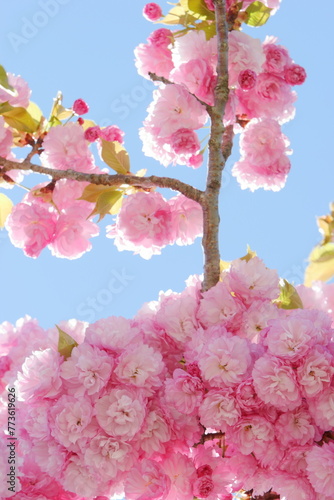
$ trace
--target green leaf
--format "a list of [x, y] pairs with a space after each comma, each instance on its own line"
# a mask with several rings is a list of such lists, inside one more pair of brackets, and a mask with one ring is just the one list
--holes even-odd
[[69, 358], [74, 347], [78, 346], [78, 343], [69, 335], [56, 325], [59, 334], [58, 345], [58, 350], [59, 354], [65, 357], [65, 359]]
[[199, 15], [198, 16], [199, 18], [203, 20], [214, 20], [215, 16], [214, 12], [208, 9], [204, 1], [205, 0], [188, 0], [188, 8], [191, 14]]
[[256, 252], [251, 250], [251, 249], [248, 244], [247, 247], [247, 254], [239, 259], [241, 260], [245, 260], [247, 262], [252, 259], [252, 258], [257, 256], [257, 254]]
[[96, 203], [97, 200], [101, 193], [108, 191], [114, 190], [117, 188], [113, 188], [110, 186], [98, 185], [94, 184], [90, 184], [85, 187], [83, 192], [79, 200], [84, 200], [92, 203]]
[[290, 284], [287, 280], [283, 279], [280, 283], [280, 294], [278, 298], [273, 301], [279, 308], [286, 309], [294, 309], [303, 308], [303, 304], [301, 299], [297, 291], [294, 286]]
[[212, 22], [203, 21], [201, 22], [196, 24], [196, 30], [203, 30], [205, 33], [207, 42], [209, 40], [216, 35], [216, 24]]
[[320, 246], [316, 246], [312, 251], [309, 257], [310, 262], [324, 262], [333, 258], [334, 258], [334, 243], [330, 242], [324, 245]]
[[8, 216], [11, 212], [13, 207], [13, 203], [10, 198], [8, 198], [5, 194], [1, 193], [0, 194], [0, 229], [3, 229], [5, 225], [6, 220]]
[[245, 23], [251, 26], [256, 27], [264, 25], [268, 20], [270, 16], [270, 13], [272, 9], [268, 7], [258, 0], [249, 5], [245, 12], [247, 16]]
[[314, 248], [311, 253], [309, 257], [310, 263], [306, 269], [305, 274], [305, 278], [304, 282], [306, 286], [311, 286], [313, 282], [317, 280], [326, 281], [330, 280], [334, 275], [334, 243], [330, 242], [323, 245], [319, 245]]
[[106, 164], [120, 174], [127, 174], [130, 170], [130, 163], [129, 156], [127, 152], [123, 146], [117, 141], [111, 142], [102, 140], [102, 150], [101, 155]]
[[20, 132], [25, 132], [32, 133], [38, 130], [39, 126], [39, 121], [35, 120], [29, 112], [25, 108], [21, 107], [13, 107], [7, 102], [0, 104], [0, 115], [2, 115], [8, 125]]
[[98, 214], [100, 214], [99, 221], [104, 218], [106, 214], [111, 214], [115, 215], [120, 210], [122, 202], [123, 193], [114, 189], [109, 188], [109, 191], [102, 192], [97, 198], [96, 205], [93, 211], [89, 217]]
[[10, 91], [15, 93], [15, 89], [9, 84], [7, 73], [3, 66], [0, 65], [0, 85], [4, 88]]

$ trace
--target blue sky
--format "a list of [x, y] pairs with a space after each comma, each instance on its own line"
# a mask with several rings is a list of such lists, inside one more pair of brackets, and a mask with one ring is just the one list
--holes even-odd
[[[76, 98], [84, 98], [90, 105], [89, 117], [101, 125], [116, 124], [125, 131], [125, 145], [130, 153], [133, 172], [146, 167], [151, 174], [175, 176], [199, 187], [204, 187], [205, 167], [195, 171], [184, 166], [164, 168], [142, 154], [138, 132], [151, 99], [152, 84], [138, 76], [134, 64], [133, 50], [156, 28], [140, 15], [146, 0], [133, 0], [84, 2], [80, 0], [30, 0], [23, 2], [4, 2], [2, 6], [1, 41], [1, 64], [9, 71], [23, 76], [30, 84], [33, 99], [47, 115], [58, 89], [63, 92], [65, 105], [70, 106]], [[295, 61], [307, 69], [308, 80], [298, 91], [297, 111], [295, 119], [284, 127], [283, 131], [290, 139], [293, 151], [291, 171], [286, 187], [278, 193], [259, 191], [253, 193], [242, 191], [229, 173], [233, 164], [239, 158], [237, 143], [223, 177], [224, 186], [221, 193], [221, 219], [220, 242], [222, 258], [230, 261], [243, 255], [248, 243], [270, 267], [277, 269], [280, 275], [296, 283], [302, 282], [307, 256], [319, 239], [314, 217], [328, 212], [328, 203], [334, 199], [334, 177], [332, 169], [333, 119], [332, 81], [333, 75], [330, 15], [321, 17], [299, 0], [283, 0], [281, 9], [263, 28], [247, 30], [251, 35], [263, 39], [268, 34], [277, 36]], [[119, 253], [110, 239], [105, 239], [103, 226], [100, 237], [93, 239], [93, 250], [77, 261], [53, 258], [46, 249], [37, 260], [30, 259], [11, 245], [4, 230], [0, 235], [1, 281], [0, 322], [6, 320], [13, 322], [25, 314], [38, 318], [42, 327], [50, 327], [63, 320], [75, 317], [90, 322], [111, 315], [133, 316], [143, 303], [157, 298], [159, 291], [170, 289], [181, 291], [189, 274], [201, 273], [203, 260], [200, 241], [189, 247], [168, 247], [158, 256], [146, 261], [128, 252]], [[23, 197], [23, 191], [7, 192], [16, 203]], [[167, 2], [161, 0], [160, 5], [167, 11]]]

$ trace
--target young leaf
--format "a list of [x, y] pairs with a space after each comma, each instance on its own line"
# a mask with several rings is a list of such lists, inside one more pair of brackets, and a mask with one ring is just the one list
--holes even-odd
[[279, 308], [286, 309], [292, 309], [303, 308], [303, 304], [301, 299], [297, 291], [294, 286], [290, 284], [287, 280], [283, 279], [280, 283], [280, 294], [278, 298], [273, 301]]
[[247, 254], [239, 259], [241, 260], [245, 260], [247, 262], [252, 259], [252, 258], [257, 256], [257, 254], [256, 252], [251, 250], [251, 249], [248, 244], [247, 247]]
[[330, 242], [323, 245], [319, 245], [314, 248], [311, 253], [309, 257], [310, 264], [308, 266], [305, 272], [305, 280], [304, 282], [306, 286], [311, 286], [313, 281], [319, 280], [323, 281], [327, 281], [334, 276], [334, 243]]
[[7, 102], [0, 105], [0, 113], [4, 118], [7, 124], [18, 131], [32, 133], [38, 130], [39, 126], [39, 121], [35, 120], [29, 112], [25, 108], [21, 107], [13, 107]]
[[102, 151], [101, 155], [106, 164], [120, 174], [127, 174], [130, 170], [130, 163], [129, 156], [127, 152], [123, 146], [117, 141], [111, 142], [102, 140]]
[[11, 212], [13, 207], [13, 203], [10, 198], [8, 198], [5, 194], [1, 193], [0, 194], [0, 228], [3, 229], [5, 225], [6, 220], [8, 216]]
[[97, 198], [96, 205], [93, 211], [90, 215], [91, 216], [98, 214], [100, 214], [99, 221], [104, 218], [108, 214], [117, 214], [121, 206], [123, 196], [122, 192], [109, 188], [109, 191], [102, 192]]
[[69, 358], [74, 347], [78, 346], [78, 343], [69, 335], [65, 332], [57, 325], [55, 325], [58, 330], [59, 335], [58, 344], [58, 350], [59, 354], [65, 357], [65, 359]]
[[80, 196], [79, 200], [84, 200], [89, 202], [96, 203], [97, 200], [100, 195], [104, 192], [114, 190], [116, 189], [110, 186], [98, 185], [94, 184], [90, 184], [85, 187], [81, 197]]
[[215, 16], [214, 12], [210, 11], [207, 7], [204, 1], [205, 0], [188, 0], [188, 5], [189, 11], [193, 14], [198, 15], [198, 18], [202, 20], [207, 20], [205, 19], [214, 20]]
[[258, 27], [264, 25], [268, 20], [270, 16], [270, 13], [272, 9], [268, 7], [258, 0], [249, 5], [245, 12], [247, 16], [245, 22], [247, 24], [251, 26]]
[[3, 66], [0, 65], [0, 85], [4, 88], [10, 91], [12, 92], [10, 93], [15, 93], [15, 89], [9, 84], [7, 73]]

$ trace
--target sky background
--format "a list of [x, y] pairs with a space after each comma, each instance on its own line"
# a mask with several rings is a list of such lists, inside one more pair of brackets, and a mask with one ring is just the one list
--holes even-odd
[[[14, 2], [3, 0], [2, 5], [2, 19], [0, 31], [1, 63], [9, 72], [22, 75], [28, 82], [32, 91], [32, 98], [48, 116], [56, 91], [61, 90], [64, 96], [64, 105], [70, 107], [75, 99], [82, 98], [91, 106], [88, 117], [101, 126], [116, 124], [125, 131], [125, 145], [130, 155], [133, 172], [146, 167], [149, 174], [175, 176], [200, 188], [205, 186], [205, 166], [196, 171], [183, 166], [165, 168], [142, 154], [138, 131], [146, 115], [154, 86], [135, 73], [133, 49], [158, 27], [146, 21], [141, 14], [145, 0], [97, 0], [93, 2], [80, 0], [29, 0]], [[259, 190], [254, 193], [242, 191], [230, 173], [233, 163], [239, 159], [237, 140], [223, 177], [220, 239], [221, 255], [224, 260], [232, 260], [245, 254], [247, 243], [264, 260], [267, 266], [276, 269], [280, 275], [295, 283], [302, 282], [308, 254], [320, 238], [315, 218], [328, 212], [328, 205], [334, 198], [332, 150], [334, 138], [333, 121], [333, 57], [332, 22], [325, 9], [308, 8], [299, 0], [283, 0], [279, 11], [263, 28], [244, 30], [263, 40], [267, 34], [277, 36], [281, 45], [286, 46], [295, 62], [305, 67], [308, 74], [307, 82], [298, 89], [297, 113], [294, 120], [284, 126], [283, 131], [289, 138], [294, 153], [291, 157], [292, 168], [285, 188], [278, 193]], [[200, 239], [190, 247], [169, 246], [148, 262], [128, 252], [118, 252], [112, 240], [105, 238], [104, 226], [112, 221], [111, 216], [101, 227], [101, 236], [92, 239], [93, 249], [78, 260], [55, 259], [46, 248], [38, 259], [29, 258], [11, 245], [5, 230], [0, 231], [1, 288], [0, 297], [0, 321], [14, 322], [25, 314], [37, 318], [43, 327], [51, 327], [62, 320], [73, 318], [91, 322], [112, 315], [132, 317], [144, 302], [157, 299], [160, 290], [182, 291], [188, 275], [201, 273], [203, 261]], [[4, 192], [16, 202], [21, 201], [24, 191], [18, 189]], [[161, 0], [160, 4], [167, 13], [168, 3]], [[176, 194], [164, 190], [166, 198]]]

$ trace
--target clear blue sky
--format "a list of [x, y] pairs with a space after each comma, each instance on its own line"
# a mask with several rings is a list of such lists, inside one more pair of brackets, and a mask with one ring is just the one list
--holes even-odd
[[[125, 144], [131, 156], [133, 171], [146, 167], [151, 174], [176, 176], [199, 187], [203, 186], [205, 167], [196, 172], [183, 166], [166, 169], [142, 154], [138, 131], [151, 99], [151, 84], [137, 75], [134, 65], [133, 49], [156, 27], [142, 18], [141, 12], [146, 0], [96, 1], [68, 0], [27, 0], [23, 2], [4, 2], [2, 6], [1, 39], [1, 63], [9, 71], [23, 76], [30, 84], [33, 99], [48, 115], [52, 101], [58, 90], [63, 90], [65, 105], [70, 106], [76, 98], [84, 98], [90, 105], [89, 117], [101, 125], [116, 124], [125, 131]], [[299, 0], [283, 0], [281, 10], [262, 28], [250, 30], [250, 34], [263, 39], [268, 34], [277, 36], [282, 44], [288, 48], [293, 59], [307, 69], [308, 81], [298, 90], [297, 117], [283, 128], [293, 147], [292, 168], [286, 187], [279, 193], [259, 191], [252, 193], [241, 190], [229, 172], [238, 155], [237, 144], [224, 176], [224, 187], [221, 194], [221, 227], [220, 238], [222, 259], [231, 260], [244, 254], [247, 242], [267, 264], [289, 280], [302, 282], [307, 255], [319, 239], [314, 217], [328, 212], [328, 203], [334, 199], [332, 155], [333, 135], [333, 61], [332, 22], [325, 9], [308, 8]], [[62, 320], [72, 318], [92, 321], [111, 315], [133, 316], [145, 301], [156, 299], [160, 290], [181, 291], [188, 275], [202, 272], [202, 255], [200, 241], [189, 247], [167, 247], [161, 255], [146, 261], [128, 252], [118, 253], [111, 240], [105, 238], [103, 227], [99, 238], [93, 238], [93, 250], [76, 261], [52, 258], [47, 248], [37, 260], [26, 258], [22, 251], [12, 247], [4, 230], [0, 235], [1, 280], [0, 321], [14, 321], [25, 314], [38, 318], [42, 327], [50, 327]], [[18, 202], [24, 193], [12, 190], [9, 194]], [[166, 11], [168, 3], [161, 0], [160, 4]]]

